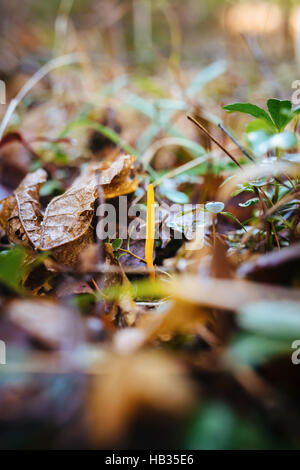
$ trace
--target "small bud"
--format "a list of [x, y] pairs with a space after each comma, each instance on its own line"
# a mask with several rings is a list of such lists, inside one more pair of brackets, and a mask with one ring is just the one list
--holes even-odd
[[224, 203], [220, 202], [207, 202], [205, 206], [206, 210], [214, 214], [216, 214], [222, 212], [224, 208]]

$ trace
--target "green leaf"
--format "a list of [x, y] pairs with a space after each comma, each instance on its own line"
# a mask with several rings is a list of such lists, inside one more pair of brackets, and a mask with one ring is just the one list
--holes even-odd
[[[67, 125], [59, 136], [60, 138], [65, 137], [71, 133], [73, 129], [84, 127], [96, 130], [98, 132], [106, 137], [116, 144], [120, 146], [126, 152], [135, 156], [140, 161], [140, 156], [136, 149], [135, 149], [130, 145], [116, 132], [112, 129], [106, 126], [92, 120], [83, 118], [85, 119], [76, 119], [72, 121]], [[147, 163], [145, 166], [147, 170], [153, 178], [157, 177], [155, 170]]]
[[244, 225], [239, 221], [237, 217], [235, 217], [232, 213], [228, 212], [226, 212], [222, 211], [221, 214], [229, 218], [230, 218], [240, 225], [245, 232], [247, 232], [247, 231]]
[[68, 136], [71, 132], [74, 129], [82, 127], [86, 127], [97, 131], [109, 139], [116, 144], [121, 146], [126, 152], [138, 157], [137, 151], [123, 140], [119, 134], [112, 129], [97, 122], [89, 119], [79, 119], [70, 122], [65, 128], [59, 136], [60, 138]]
[[75, 306], [83, 313], [89, 312], [88, 311], [89, 307], [97, 300], [96, 295], [91, 293], [85, 293], [83, 294], [79, 294], [72, 297], [71, 302], [74, 306]]
[[275, 148], [286, 149], [297, 147], [298, 141], [295, 133], [291, 131], [285, 131], [274, 135], [269, 139], [268, 143], [269, 149]]
[[135, 77], [134, 74], [131, 78], [131, 79], [142, 91], [148, 93], [157, 98], [164, 98], [168, 96], [167, 90], [166, 90], [156, 81], [154, 79], [147, 76], [139, 76]]
[[243, 334], [234, 339], [230, 345], [227, 354], [230, 361], [234, 361], [236, 363], [251, 366], [256, 366], [264, 363], [273, 357], [286, 354], [290, 351], [290, 343], [286, 341], [250, 334]]
[[270, 150], [278, 148], [283, 150], [295, 148], [297, 145], [297, 138], [294, 132], [286, 131], [279, 133], [274, 134], [271, 136], [263, 131], [255, 131], [257, 132], [252, 132], [247, 135], [248, 140], [254, 152], [258, 155], [262, 155], [266, 153]]
[[123, 296], [129, 295], [136, 299], [147, 299], [162, 298], [166, 297], [169, 293], [167, 288], [163, 282], [159, 281], [152, 282], [152, 281], [147, 279], [133, 282], [129, 283], [131, 284], [115, 285], [111, 286], [104, 289], [104, 293], [109, 300], [116, 300]]
[[236, 103], [230, 105], [224, 106], [224, 109], [229, 112], [239, 112], [250, 115], [258, 119], [262, 119], [263, 120], [267, 123], [274, 129], [274, 125], [270, 117], [266, 111], [258, 106], [250, 103]]
[[246, 132], [248, 133], [256, 131], [263, 131], [268, 134], [273, 134], [275, 129], [274, 130], [274, 126], [271, 126], [269, 123], [262, 119], [255, 119], [247, 124], [246, 127]]
[[291, 110], [292, 106], [291, 101], [287, 100], [269, 99], [267, 102], [268, 109], [271, 116], [278, 130], [282, 132], [288, 123], [293, 119], [294, 115]]
[[181, 204], [185, 204], [189, 202], [189, 198], [188, 197], [185, 193], [172, 189], [167, 189], [165, 190], [164, 191], [164, 196], [165, 196], [171, 201], [175, 203]]
[[206, 401], [200, 409], [194, 413], [187, 431], [184, 446], [185, 449], [195, 450], [239, 450], [268, 449], [272, 448], [272, 441], [269, 439], [268, 432], [260, 421], [256, 416], [241, 417], [231, 408], [226, 403], [215, 401]]
[[5, 285], [13, 290], [17, 292], [21, 292], [22, 290], [21, 284], [22, 278], [25, 272], [24, 265], [26, 254], [25, 250], [20, 247], [14, 247], [14, 248], [0, 252], [0, 281]]
[[111, 244], [112, 244], [113, 251], [117, 251], [121, 246], [123, 242], [123, 239], [122, 238], [118, 238], [114, 240], [113, 240]]
[[192, 80], [188, 86], [185, 91], [187, 96], [190, 98], [194, 97], [201, 88], [206, 84], [216, 78], [222, 74], [226, 72], [226, 62], [222, 60], [217, 61], [201, 70]]
[[248, 185], [243, 184], [231, 194], [232, 197], [236, 196], [244, 192], [254, 193], [256, 191], [253, 188]]
[[300, 106], [297, 106], [297, 107], [292, 110], [292, 111], [295, 116], [299, 114], [300, 112]]
[[64, 188], [61, 182], [57, 180], [53, 179], [55, 180], [49, 180], [45, 182], [42, 186], [40, 190], [40, 196], [48, 196], [54, 194], [52, 193], [59, 194], [60, 194], [64, 192]]
[[255, 197], [256, 198], [252, 198], [243, 203], [239, 203], [239, 206], [242, 207], [249, 207], [253, 205], [258, 204], [259, 200], [259, 198]]
[[272, 338], [293, 339], [300, 337], [300, 301], [291, 301], [287, 300], [275, 301], [267, 300], [251, 303], [241, 308], [237, 319], [241, 328]]
[[214, 403], [208, 403], [195, 414], [186, 438], [186, 448], [196, 450], [214, 450], [227, 449], [229, 446], [236, 420], [230, 408], [226, 404], [216, 402]]

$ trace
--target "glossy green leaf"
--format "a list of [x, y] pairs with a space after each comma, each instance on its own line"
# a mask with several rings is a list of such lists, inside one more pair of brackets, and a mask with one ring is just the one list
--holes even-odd
[[270, 117], [266, 111], [262, 108], [256, 105], [249, 103], [236, 103], [230, 105], [224, 106], [224, 109], [229, 112], [240, 112], [246, 114], [247, 114], [258, 119], [262, 119], [272, 127], [274, 127], [274, 125]]
[[18, 292], [22, 291], [21, 285], [21, 281], [23, 276], [25, 272], [24, 265], [26, 254], [25, 250], [20, 247], [14, 247], [14, 248], [0, 252], [0, 281], [8, 287]]
[[239, 221], [237, 217], [235, 217], [232, 213], [224, 211], [222, 211], [221, 214], [233, 220], [239, 225], [240, 225], [245, 232], [247, 232], [247, 231], [244, 225]]
[[287, 100], [269, 99], [267, 102], [268, 109], [271, 116], [278, 130], [282, 131], [294, 116], [291, 110], [292, 106], [291, 101]]
[[253, 205], [258, 204], [259, 200], [259, 198], [255, 197], [256, 198], [252, 198], [243, 203], [239, 203], [239, 206], [242, 207], [249, 207]]
[[271, 127], [270, 123], [267, 122], [263, 119], [254, 119], [253, 121], [249, 122], [246, 126], [246, 132], [248, 133], [256, 131], [263, 131], [268, 134], [273, 134], [275, 130], [273, 124]]
[[112, 247], [114, 251], [116, 251], [122, 246], [123, 240], [122, 238], [118, 238], [114, 240], [113, 240], [111, 244], [112, 244]]
[[64, 192], [64, 187], [60, 181], [56, 180], [47, 180], [43, 185], [40, 190], [40, 196], [48, 196], [54, 194], [60, 194]]

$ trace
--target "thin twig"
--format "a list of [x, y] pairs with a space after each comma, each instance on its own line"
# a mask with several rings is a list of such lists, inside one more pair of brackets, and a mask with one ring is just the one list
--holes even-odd
[[99, 291], [100, 295], [104, 297], [104, 298], [108, 298], [107, 297], [100, 288], [94, 278], [92, 278], [92, 282], [98, 293]]
[[237, 140], [223, 125], [222, 123], [219, 123], [218, 126], [237, 146], [245, 156], [253, 162], [255, 162], [254, 158], [250, 155], [250, 154]]
[[242, 167], [232, 154], [230, 154], [226, 148], [212, 136], [202, 124], [193, 117], [192, 116], [188, 116], [186, 117], [202, 130], [203, 134], [204, 133], [227, 155], [235, 164], [241, 168], [243, 168]]
[[272, 220], [271, 225], [275, 238], [278, 249], [280, 250], [280, 244], [279, 240], [275, 227], [274, 223]]
[[120, 248], [118, 250], [126, 253], [136, 258], [144, 263], [146, 263], [146, 260], [138, 256], [132, 252], [132, 251]]

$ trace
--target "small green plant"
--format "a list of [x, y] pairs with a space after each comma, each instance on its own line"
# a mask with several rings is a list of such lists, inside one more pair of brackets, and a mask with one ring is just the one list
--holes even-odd
[[[252, 224], [252, 236], [248, 240], [249, 245], [258, 247], [264, 244], [271, 250], [275, 245], [278, 249], [288, 244], [286, 236], [287, 232], [293, 239], [296, 228], [300, 201], [297, 198], [299, 187], [297, 178], [292, 177], [287, 173], [276, 175], [276, 171], [270, 176], [265, 176], [249, 179], [247, 183], [240, 184], [232, 196], [236, 196], [242, 193], [249, 193], [249, 197], [245, 202], [240, 202], [239, 206], [244, 208], [253, 207], [253, 214], [246, 224]], [[246, 139], [256, 157], [270, 157], [263, 160], [263, 164], [271, 165], [278, 159], [289, 161], [287, 150], [296, 149], [298, 144], [298, 139], [295, 131], [285, 129], [293, 120], [297, 122], [300, 108], [292, 109], [292, 103], [287, 100], [268, 99], [267, 104], [268, 112], [256, 105], [249, 103], [237, 103], [225, 106], [224, 109], [229, 112], [238, 112], [250, 115], [255, 118], [246, 127]], [[230, 237], [232, 242], [237, 241]]]
[[237, 103], [225, 106], [224, 108], [228, 113], [237, 112], [249, 115], [256, 118], [246, 126], [246, 139], [252, 150], [255, 155], [260, 156], [274, 149], [277, 149], [277, 156], [280, 156], [280, 150], [286, 150], [296, 148], [298, 143], [296, 133], [290, 130], [286, 130], [287, 125], [293, 120], [299, 119], [300, 108], [292, 109], [292, 102], [288, 100], [268, 99], [267, 104], [268, 112], [256, 105], [249, 103]]

